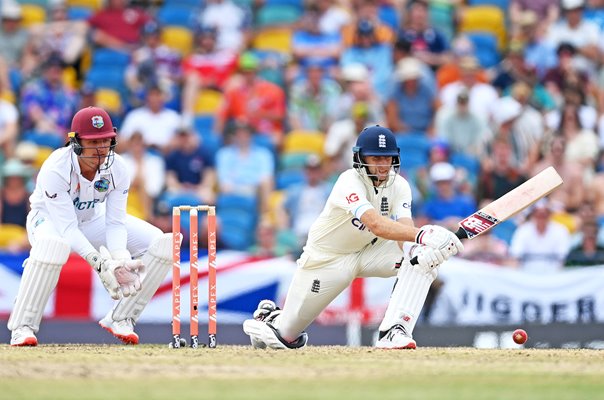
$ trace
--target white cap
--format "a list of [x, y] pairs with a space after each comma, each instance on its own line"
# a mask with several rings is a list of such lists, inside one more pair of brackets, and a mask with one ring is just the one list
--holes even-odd
[[22, 13], [21, 6], [17, 3], [13, 1], [5, 0], [2, 5], [1, 12], [1, 17], [3, 18], [15, 20], [21, 19]]
[[566, 10], [570, 10], [584, 7], [585, 5], [585, 1], [583, 0], [561, 0], [561, 5], [562, 9]]
[[402, 82], [412, 79], [418, 79], [421, 75], [421, 65], [420, 61], [414, 58], [409, 57], [403, 59], [399, 61], [397, 65], [396, 72], [398, 79]]
[[498, 99], [494, 104], [492, 111], [492, 116], [495, 123], [499, 126], [519, 116], [522, 110], [522, 105], [512, 97], [507, 96]]
[[430, 177], [433, 182], [446, 181], [453, 180], [455, 176], [455, 168], [450, 164], [446, 162], [439, 162], [435, 164], [430, 168]]
[[366, 66], [360, 63], [353, 63], [344, 67], [342, 71], [342, 76], [344, 80], [357, 82], [362, 81], [366, 81], [369, 77], [369, 71]]

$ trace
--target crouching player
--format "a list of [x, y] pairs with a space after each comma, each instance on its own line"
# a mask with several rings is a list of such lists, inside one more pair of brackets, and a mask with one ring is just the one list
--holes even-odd
[[[397, 277], [397, 282], [391, 295], [387, 310], [379, 328], [378, 348], [391, 349], [413, 349], [417, 347], [412, 334], [430, 286], [437, 275], [437, 269], [443, 262], [463, 249], [463, 245], [453, 233], [441, 227], [431, 225], [415, 228], [411, 214], [411, 190], [407, 181], [398, 174], [400, 163], [400, 152], [393, 133], [384, 127], [374, 126], [363, 129], [353, 150], [354, 167], [340, 174], [321, 214], [311, 227], [304, 251], [297, 261], [297, 267], [282, 310], [276, 308], [272, 301], [261, 301], [252, 319], [244, 321], [243, 328], [255, 348], [283, 349], [304, 347], [308, 337], [304, 331], [321, 312], [357, 277]], [[413, 266], [410, 260], [417, 256], [417, 264]]]
[[36, 346], [38, 342], [36, 337], [46, 304], [57, 283], [61, 269], [72, 250], [85, 259], [98, 274], [105, 288], [116, 303], [99, 324], [124, 343], [137, 344], [139, 339], [134, 330], [134, 324], [169, 270], [171, 263], [171, 234], [165, 234], [159, 229], [126, 213], [126, 205], [130, 181], [130, 175], [121, 157], [114, 152], [117, 133], [107, 112], [101, 108], [89, 107], [77, 111], [72, 121], [69, 144], [54, 151], [41, 167], [34, 191], [30, 198], [31, 207], [26, 226], [32, 248], [24, 268], [16, 300], [7, 325], [12, 332], [10, 344], [14, 346]]

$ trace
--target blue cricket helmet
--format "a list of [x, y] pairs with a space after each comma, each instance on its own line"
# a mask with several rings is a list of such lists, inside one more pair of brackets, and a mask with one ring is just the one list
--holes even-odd
[[400, 166], [400, 150], [397, 144], [395, 136], [390, 129], [377, 125], [364, 128], [358, 137], [356, 144], [353, 148], [353, 167], [360, 171], [364, 166], [368, 175], [370, 174], [364, 159], [365, 156], [388, 156], [393, 157], [392, 166], [397, 174]]
[[358, 154], [361, 156], [385, 156], [400, 157], [400, 150], [397, 145], [395, 135], [387, 128], [377, 125], [363, 128], [363, 130], [357, 138], [356, 146], [353, 149], [353, 153]]

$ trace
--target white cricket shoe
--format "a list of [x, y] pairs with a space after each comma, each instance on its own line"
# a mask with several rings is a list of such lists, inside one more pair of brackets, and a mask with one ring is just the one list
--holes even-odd
[[406, 331], [402, 325], [397, 324], [388, 330], [376, 343], [376, 348], [387, 349], [416, 349], [416, 342], [408, 335]]
[[21, 326], [12, 331], [10, 345], [13, 346], [37, 346], [38, 342], [36, 337], [32, 329], [28, 326]]
[[131, 344], [135, 345], [139, 343], [139, 339], [138, 335], [134, 331], [134, 322], [131, 318], [127, 318], [123, 320], [119, 321], [113, 320], [112, 315], [112, 311], [110, 311], [104, 318], [99, 321], [99, 325], [120, 340], [125, 344]]

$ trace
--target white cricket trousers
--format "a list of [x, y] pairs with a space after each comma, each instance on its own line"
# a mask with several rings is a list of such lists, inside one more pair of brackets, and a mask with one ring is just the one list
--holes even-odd
[[395, 241], [378, 239], [375, 244], [369, 245], [359, 252], [346, 255], [315, 255], [311, 256], [306, 250], [297, 261], [297, 269], [291, 282], [282, 312], [277, 321], [277, 327], [282, 337], [288, 340], [295, 340], [338, 295], [351, 284], [356, 277], [380, 277], [387, 278], [397, 276], [398, 267], [403, 257], [403, 252]]

